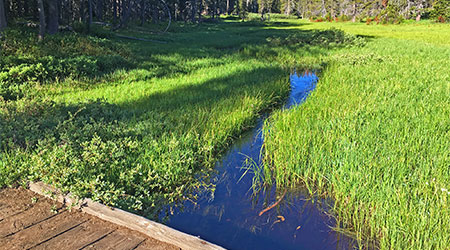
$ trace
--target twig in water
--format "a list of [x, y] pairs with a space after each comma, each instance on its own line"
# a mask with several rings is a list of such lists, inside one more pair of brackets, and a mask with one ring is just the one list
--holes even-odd
[[288, 189], [285, 189], [282, 196], [274, 203], [260, 212], [259, 215], [260, 216], [264, 214], [264, 213], [277, 206], [282, 200], [286, 194], [287, 190]]

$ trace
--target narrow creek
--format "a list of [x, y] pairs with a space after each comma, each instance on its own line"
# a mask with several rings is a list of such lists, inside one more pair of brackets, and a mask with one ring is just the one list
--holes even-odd
[[[326, 215], [317, 203], [313, 203], [299, 192], [288, 192], [279, 205], [259, 216], [260, 211], [277, 201], [275, 188], [264, 190], [255, 195], [251, 187], [254, 174], [249, 172], [243, 176], [246, 171], [243, 167], [248, 157], [257, 164], [261, 164], [260, 154], [263, 141], [261, 130], [266, 116], [263, 116], [254, 129], [248, 132], [237, 142], [233, 146], [216, 165], [217, 174], [211, 180], [216, 186], [215, 191], [198, 194], [200, 198], [194, 203], [189, 201], [185, 202], [183, 209], [175, 209], [166, 224], [179, 230], [201, 238], [229, 249], [272, 249], [346, 249], [351, 248], [351, 240], [331, 229], [335, 222], [330, 217]], [[288, 100], [284, 107], [286, 109], [301, 104], [315, 87], [319, 78], [313, 73], [305, 73], [301, 75], [294, 74], [290, 75], [291, 92]]]

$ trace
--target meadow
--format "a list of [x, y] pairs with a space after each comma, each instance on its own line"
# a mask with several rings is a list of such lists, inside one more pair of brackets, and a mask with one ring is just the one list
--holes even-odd
[[[31, 180], [41, 180], [74, 194], [155, 218], [166, 204], [174, 204], [183, 199], [193, 199], [193, 190], [211, 187], [207, 181], [215, 162], [234, 140], [251, 127], [262, 112], [274, 111], [265, 125], [265, 182], [291, 188], [306, 188], [312, 197], [331, 197], [336, 201], [330, 211], [339, 221], [339, 228], [358, 239], [361, 247], [375, 245], [382, 249], [447, 249], [449, 240], [450, 140], [450, 76], [448, 68], [450, 57], [450, 25], [425, 22], [396, 25], [368, 25], [361, 23], [316, 23], [274, 15], [270, 22], [241, 21], [237, 18], [229, 17], [196, 25], [176, 22], [168, 34], [153, 34], [131, 29], [121, 33], [154, 40], [159, 42], [132, 41], [118, 38], [102, 27], [96, 27], [90, 35], [69, 32], [47, 37], [43, 43], [37, 42], [36, 31], [21, 27], [8, 28], [1, 42], [0, 78], [0, 186], [23, 184]], [[291, 110], [279, 110], [289, 93], [289, 73], [294, 69], [301, 72], [304, 68], [318, 72], [320, 79], [316, 89], [304, 104]]]
[[379, 25], [314, 23], [306, 29], [338, 28], [350, 33], [372, 37], [365, 47], [347, 49], [331, 54], [327, 68], [320, 73], [320, 81], [316, 89], [303, 105], [289, 110], [275, 112], [265, 127], [265, 177], [267, 182], [275, 182], [279, 187], [306, 188], [312, 197], [332, 197], [334, 201], [332, 212], [339, 222], [337, 230], [341, 230], [356, 238], [361, 247], [373, 247], [383, 249], [447, 249], [450, 245], [450, 69], [450, 26], [426, 23], [394, 25]]

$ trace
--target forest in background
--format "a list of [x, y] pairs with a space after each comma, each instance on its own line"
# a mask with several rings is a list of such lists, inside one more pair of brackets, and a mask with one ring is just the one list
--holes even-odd
[[203, 22], [206, 16], [214, 19], [223, 14], [237, 14], [244, 20], [251, 13], [261, 13], [261, 21], [270, 18], [270, 13], [282, 13], [288, 15], [295, 15], [302, 18], [318, 21], [361, 21], [383, 23], [399, 23], [406, 19], [431, 19], [441, 22], [448, 22], [450, 18], [450, 0], [342, 0], [338, 1], [326, 0], [84, 0], [80, 1], [70, 0], [0, 0], [0, 31], [12, 24], [36, 25], [39, 20], [40, 34], [41, 39], [47, 33], [52, 34], [56, 33], [61, 29], [71, 29], [73, 25], [83, 23], [88, 31], [93, 22], [100, 22], [104, 24], [111, 25], [116, 29], [126, 26], [131, 23], [142, 25], [147, 22], [155, 24], [162, 22], [169, 22], [169, 20], [191, 22]]

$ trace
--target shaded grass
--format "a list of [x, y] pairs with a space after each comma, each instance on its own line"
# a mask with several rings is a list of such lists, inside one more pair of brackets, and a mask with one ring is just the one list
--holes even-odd
[[322, 74], [317, 88], [303, 105], [291, 110], [276, 112], [266, 124], [264, 131], [265, 145], [266, 178], [268, 182], [275, 181], [278, 186], [304, 186], [312, 196], [332, 197], [335, 201], [332, 211], [339, 221], [341, 229], [358, 239], [361, 247], [372, 246], [382, 249], [448, 249], [450, 240], [450, 77], [448, 67], [450, 62], [449, 25], [428, 25], [369, 26], [358, 24], [321, 24], [307, 26], [312, 29], [338, 27], [348, 32], [376, 37], [367, 46], [340, 51], [333, 54], [327, 68]]

